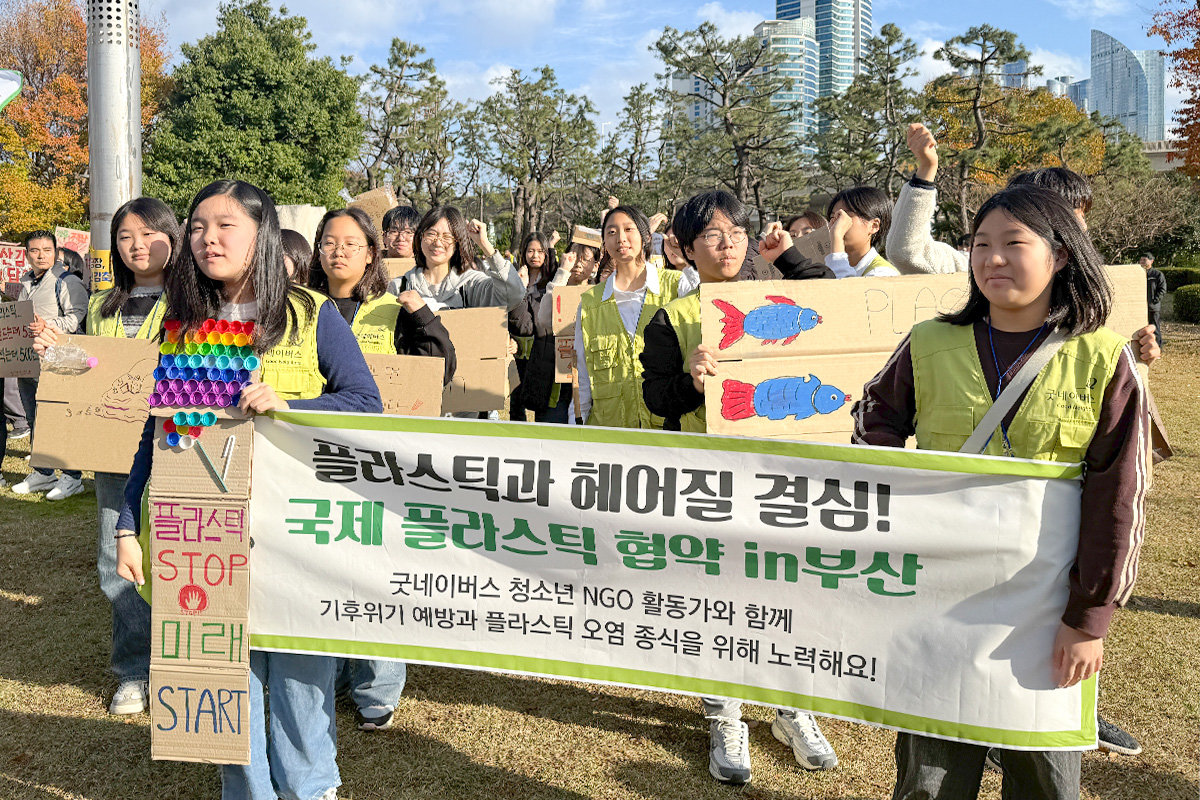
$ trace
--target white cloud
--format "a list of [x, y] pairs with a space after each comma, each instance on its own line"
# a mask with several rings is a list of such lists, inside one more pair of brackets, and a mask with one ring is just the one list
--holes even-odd
[[1070, 76], [1076, 81], [1086, 78], [1090, 72], [1090, 66], [1084, 63], [1079, 59], [1071, 55], [1038, 48], [1031, 50], [1029, 64], [1043, 66], [1042, 75], [1030, 78], [1034, 86], [1043, 85], [1047, 80], [1064, 76]]
[[910, 88], [919, 90], [929, 81], [939, 76], [952, 71], [947, 62], [934, 59], [934, 52], [944, 44], [943, 40], [926, 37], [916, 42], [921, 54], [914, 63], [913, 67], [917, 74], [904, 82]]
[[596, 108], [598, 113], [596, 120], [597, 129], [607, 137], [620, 119], [624, 97], [635, 84], [646, 83], [650, 92], [656, 90], [658, 83], [655, 75], [664, 68], [648, 47], [661, 35], [661, 30], [653, 29], [643, 32], [634, 42], [627, 44], [619, 51], [629, 55], [624, 59], [603, 59], [598, 61], [584, 84], [569, 91], [587, 96]]
[[752, 34], [754, 29], [764, 18], [761, 13], [752, 11], [734, 11], [728, 10], [719, 2], [714, 1], [701, 6], [696, 12], [696, 19], [711, 22], [716, 26], [723, 37], [746, 36]]
[[450, 96], [455, 100], [462, 102], [469, 100], [482, 100], [495, 92], [497, 87], [491, 85], [492, 81], [506, 76], [512, 68], [509, 64], [495, 63], [483, 69], [476, 63], [464, 61], [453, 61], [437, 64], [438, 75], [445, 81]]
[[1127, 0], [1050, 0], [1051, 3], [1061, 9], [1068, 18], [1075, 19], [1090, 19], [1127, 14], [1133, 10]]

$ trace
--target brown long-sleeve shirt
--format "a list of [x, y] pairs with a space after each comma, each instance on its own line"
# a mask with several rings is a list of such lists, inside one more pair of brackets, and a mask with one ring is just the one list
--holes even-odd
[[[1061, 621], [1091, 636], [1104, 637], [1116, 609], [1128, 601], [1136, 578], [1139, 551], [1144, 535], [1144, 502], [1149, 480], [1147, 457], [1149, 431], [1146, 398], [1132, 350], [1126, 346], [1105, 392], [1096, 432], [1086, 451], [1078, 551], [1070, 573], [1070, 596]], [[855, 443], [900, 447], [915, 433], [915, 397], [910, 343], [906, 337], [881, 372], [864, 387], [863, 396], [853, 407]], [[992, 332], [1000, 370], [1014, 376], [1029, 354], [1014, 362], [1030, 342], [1035, 332]], [[995, 395], [999, 372], [993, 361], [986, 322], [973, 325], [977, 352], [990, 393]], [[1005, 425], [1010, 424], [1021, 402], [1016, 403], [1006, 416]]]

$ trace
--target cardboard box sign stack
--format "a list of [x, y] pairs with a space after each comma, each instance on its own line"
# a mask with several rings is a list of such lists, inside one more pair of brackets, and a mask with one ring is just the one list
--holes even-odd
[[150, 531], [152, 606], [151, 703], [152, 727], [151, 757], [155, 759], [240, 764], [250, 763], [249, 659], [249, 509], [253, 424], [237, 407], [241, 388], [259, 365], [251, 350], [253, 326], [209, 320], [197, 331], [181, 331], [176, 321], [168, 321], [150, 402], [155, 419], [154, 457], [143, 521]]
[[457, 362], [455, 374], [450, 384], [443, 391], [442, 412], [481, 412], [503, 409], [506, 399], [519, 382], [515, 362], [508, 352], [507, 312], [503, 307], [439, 310], [438, 316], [447, 330], [454, 345]]

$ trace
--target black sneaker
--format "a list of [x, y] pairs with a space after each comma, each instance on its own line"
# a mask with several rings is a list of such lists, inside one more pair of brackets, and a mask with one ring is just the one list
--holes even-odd
[[380, 715], [367, 716], [360, 710], [356, 710], [355, 715], [358, 729], [364, 731], [373, 731], [384, 730], [388, 728], [392, 725], [393, 717], [393, 712], [387, 711]]
[[1142, 753], [1142, 747], [1136, 739], [1121, 728], [1098, 715], [1098, 743], [1100, 748], [1124, 755], [1134, 756]]

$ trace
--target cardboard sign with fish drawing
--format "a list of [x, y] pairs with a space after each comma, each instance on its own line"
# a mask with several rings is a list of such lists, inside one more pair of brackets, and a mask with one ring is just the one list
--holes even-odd
[[[713, 433], [848, 443], [853, 427], [850, 411], [865, 383], [875, 376], [915, 323], [958, 309], [967, 298], [967, 273], [958, 274], [857, 279], [706, 284], [701, 287], [702, 340], [716, 351], [718, 375], [710, 379], [705, 395], [708, 432]], [[1107, 326], [1127, 337], [1146, 325], [1145, 271], [1135, 266], [1107, 267], [1115, 299]]]

